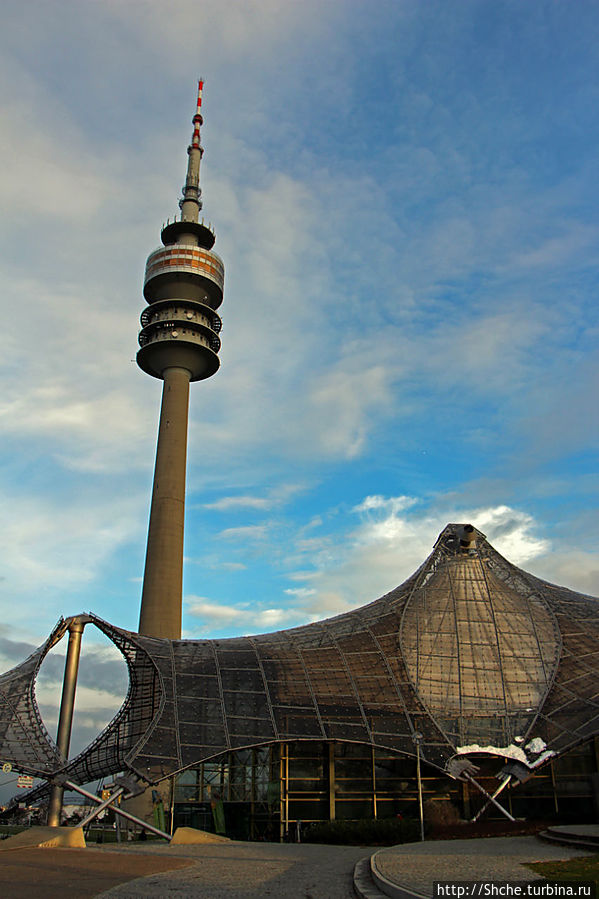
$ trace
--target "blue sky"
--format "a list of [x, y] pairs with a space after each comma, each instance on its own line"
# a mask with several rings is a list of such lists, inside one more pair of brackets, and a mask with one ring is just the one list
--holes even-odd
[[[0, 275], [3, 299], [3, 352], [0, 361], [2, 582], [1, 587], [0, 663], [5, 670], [43, 640], [59, 616], [90, 610], [120, 626], [136, 630], [161, 386], [134, 365], [145, 258], [158, 245], [161, 223], [176, 213], [199, 75], [205, 77], [202, 179], [205, 215], [214, 225], [226, 271], [222, 368], [212, 380], [192, 386], [186, 534], [184, 634], [201, 637], [266, 631], [321, 618], [367, 602], [402, 582], [429, 553], [440, 529], [449, 521], [473, 521], [508, 558], [541, 577], [599, 595], [597, 496], [597, 326], [599, 83], [599, 9], [595, 2], [464, 0], [295, 2], [291, 0], [32, 2], [4, 4]], [[94, 666], [109, 664], [112, 651], [89, 633], [90, 684], [80, 701], [90, 736], [115, 703], [115, 683], [94, 691]], [[50, 663], [39, 698], [51, 727], [59, 664]]]

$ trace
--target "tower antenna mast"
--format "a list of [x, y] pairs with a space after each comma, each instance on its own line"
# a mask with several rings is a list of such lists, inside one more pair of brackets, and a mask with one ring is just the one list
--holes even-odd
[[199, 212], [202, 208], [201, 191], [199, 184], [200, 164], [204, 151], [200, 141], [200, 127], [203, 123], [203, 118], [201, 113], [203, 82], [201, 78], [198, 83], [198, 89], [196, 113], [192, 120], [194, 128], [191, 143], [188, 148], [188, 159], [187, 174], [182, 197], [179, 203], [182, 220], [198, 222]]

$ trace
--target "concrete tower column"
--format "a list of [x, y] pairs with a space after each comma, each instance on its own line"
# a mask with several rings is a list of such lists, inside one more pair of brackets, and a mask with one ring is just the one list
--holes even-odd
[[163, 372], [164, 379], [146, 557], [139, 628], [139, 632], [146, 635], [179, 639], [181, 635], [181, 612], [187, 439], [190, 372], [182, 368], [170, 367]]

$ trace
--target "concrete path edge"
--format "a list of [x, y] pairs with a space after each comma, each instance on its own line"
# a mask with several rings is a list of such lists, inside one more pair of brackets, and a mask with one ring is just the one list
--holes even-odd
[[385, 895], [375, 886], [372, 878], [370, 866], [370, 857], [365, 857], [355, 864], [353, 876], [353, 883], [354, 893], [361, 899], [385, 899]]
[[386, 896], [391, 897], [391, 899], [429, 899], [424, 894], [411, 890], [404, 886], [393, 882], [383, 875], [377, 866], [377, 857], [379, 853], [377, 852], [370, 857], [370, 872], [374, 885]]

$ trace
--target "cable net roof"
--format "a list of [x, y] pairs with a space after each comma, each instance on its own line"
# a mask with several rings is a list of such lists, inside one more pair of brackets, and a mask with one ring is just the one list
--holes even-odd
[[450, 559], [414, 594], [404, 609], [400, 631], [400, 643], [408, 675], [422, 702], [450, 737], [461, 745], [483, 741], [497, 745], [526, 733], [552, 682], [560, 654], [560, 636], [555, 618], [544, 604], [532, 595], [525, 602], [516, 591], [490, 571], [479, 557], [467, 555]]
[[34, 697], [34, 678], [52, 637], [30, 659], [0, 679], [0, 757], [21, 770], [47, 777], [60, 772], [79, 784], [126, 770], [152, 783], [228, 750], [280, 741], [307, 740], [355, 741], [414, 756], [418, 740], [422, 758], [442, 770], [454, 755], [484, 749], [519, 758], [533, 766], [599, 732], [599, 600], [542, 581], [511, 564], [492, 548], [482, 533], [471, 528], [470, 543], [463, 542], [464, 525], [447, 525], [423, 566], [401, 586], [367, 606], [321, 622], [264, 635], [220, 640], [170, 640], [147, 637], [119, 629], [92, 615], [88, 618], [117, 645], [129, 666], [130, 690], [118, 715], [85, 751], [63, 767], [41, 722]]

